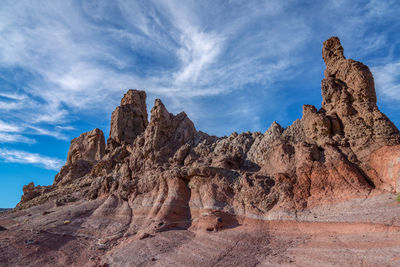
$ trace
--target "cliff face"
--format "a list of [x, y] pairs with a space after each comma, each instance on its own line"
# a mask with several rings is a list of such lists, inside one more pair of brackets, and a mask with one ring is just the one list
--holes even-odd
[[[214, 230], [233, 225], [241, 218], [285, 219], [295, 216], [296, 212], [319, 205], [368, 196], [372, 190], [383, 190], [395, 192], [400, 190], [400, 169], [397, 164], [400, 159], [400, 137], [398, 129], [377, 107], [373, 76], [367, 67], [361, 63], [344, 57], [339, 38], [333, 37], [324, 42], [322, 54], [326, 64], [325, 77], [322, 81], [322, 106], [320, 110], [310, 105], [303, 106], [303, 117], [284, 129], [275, 121], [265, 133], [233, 133], [229, 136], [220, 138], [197, 131], [193, 123], [184, 112], [174, 115], [168, 112], [161, 100], [157, 99], [151, 111], [150, 123], [147, 119], [146, 95], [144, 91], [130, 90], [122, 98], [120, 106], [112, 113], [110, 134], [106, 146], [102, 130], [96, 129], [72, 140], [66, 164], [56, 176], [53, 185], [48, 187], [35, 187], [31, 185], [24, 188], [24, 195], [17, 207], [22, 209], [55, 199], [57, 205], [80, 200], [105, 200], [93, 212], [93, 216], [118, 219], [119, 225], [102, 226], [110, 233], [123, 231], [124, 235], [165, 230], [176, 227]], [[96, 223], [88, 224], [96, 228]]]

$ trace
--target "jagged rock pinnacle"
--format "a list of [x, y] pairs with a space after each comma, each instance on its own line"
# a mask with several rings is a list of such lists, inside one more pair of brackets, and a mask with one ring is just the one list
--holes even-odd
[[338, 37], [331, 37], [323, 43], [322, 56], [324, 60], [327, 65], [334, 61], [342, 59], [346, 59], [345, 58], [343, 54], [343, 48]]
[[[151, 111], [151, 120], [145, 132], [144, 136], [146, 140], [144, 146], [147, 155], [149, 153], [154, 154], [155, 158], [161, 161], [168, 161], [169, 157], [173, 156], [176, 151], [183, 145], [193, 140], [196, 130], [193, 123], [184, 112], [174, 115], [168, 112], [168, 111], [160, 99], [156, 99], [153, 107]], [[152, 162], [153, 165], [158, 163]]]
[[[339, 142], [343, 142], [343, 140], [352, 140], [349, 144], [356, 156], [357, 160], [366, 160], [372, 151], [385, 144], [386, 145], [394, 144], [399, 142], [399, 131], [394, 125], [378, 108], [373, 76], [368, 67], [360, 62], [350, 59], [346, 59], [343, 55], [343, 50], [338, 37], [333, 37], [324, 42], [322, 54], [326, 64], [325, 77], [322, 81], [322, 109], [318, 112], [320, 116], [324, 116], [331, 121], [332, 131], [329, 136]], [[315, 125], [315, 127], [322, 127], [322, 125]], [[313, 136], [314, 140], [319, 136]]]
[[101, 159], [105, 152], [105, 141], [103, 132], [97, 128], [93, 130], [82, 134], [78, 137], [72, 140], [70, 146], [67, 158], [67, 164], [73, 164], [79, 160], [96, 161], [101, 160]]
[[124, 96], [121, 101], [121, 105], [114, 110], [111, 117], [110, 135], [107, 141], [107, 150], [111, 150], [116, 147], [123, 144], [132, 144], [136, 137], [145, 131], [148, 124], [148, 118], [146, 102], [146, 94], [144, 91], [134, 90], [130, 89]]

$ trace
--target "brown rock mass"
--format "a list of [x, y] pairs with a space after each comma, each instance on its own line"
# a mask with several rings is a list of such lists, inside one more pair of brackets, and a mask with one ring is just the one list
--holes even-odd
[[[102, 131], [96, 129], [72, 140], [66, 164], [56, 176], [53, 186], [35, 188], [33, 184], [24, 187], [24, 194], [17, 208], [22, 209], [53, 202], [59, 206], [69, 202], [77, 202], [71, 212], [78, 217], [81, 236], [88, 231], [100, 241], [99, 245], [110, 244], [123, 247], [119, 240], [132, 237], [136, 240], [145, 240], [157, 233], [171, 229], [182, 229], [214, 232], [235, 227], [249, 220], [295, 220], [322, 205], [334, 206], [341, 202], [365, 199], [372, 195], [400, 192], [400, 133], [392, 122], [378, 109], [373, 77], [368, 67], [359, 62], [344, 57], [343, 49], [337, 36], [324, 41], [322, 56], [326, 65], [325, 76], [322, 82], [322, 106], [319, 110], [311, 105], [304, 105], [302, 118], [285, 129], [275, 121], [264, 134], [258, 132], [234, 133], [227, 137], [217, 137], [198, 131], [184, 112], [174, 115], [168, 112], [162, 101], [157, 98], [151, 112], [151, 120], [147, 121], [146, 95], [144, 91], [129, 90], [111, 115], [111, 127], [106, 150]], [[113, 253], [118, 254], [115, 249], [103, 258], [111, 262], [116, 259]], [[73, 227], [76, 223], [72, 220], [66, 227]]]
[[104, 156], [105, 152], [105, 141], [103, 132], [97, 128], [93, 130], [82, 134], [76, 138], [71, 141], [70, 148], [67, 157], [67, 161], [66, 165], [62, 167], [59, 173], [55, 176], [54, 184], [64, 184], [69, 183], [73, 181], [78, 178], [80, 178], [87, 174], [95, 163], [100, 160]]
[[120, 105], [113, 112], [111, 118], [110, 136], [107, 141], [108, 150], [111, 150], [122, 144], [131, 144], [137, 136], [143, 133], [148, 123], [147, 116], [146, 95], [144, 91], [133, 90], [129, 90], [122, 99]]
[[67, 164], [73, 164], [79, 160], [96, 161], [100, 160], [103, 157], [105, 149], [105, 144], [103, 132], [97, 128], [91, 131], [81, 134], [79, 137], [72, 140], [71, 143], [67, 158]]

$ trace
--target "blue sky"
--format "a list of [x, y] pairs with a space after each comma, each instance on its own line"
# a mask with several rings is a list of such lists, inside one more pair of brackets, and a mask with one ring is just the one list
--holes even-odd
[[324, 64], [321, 57], [322, 42], [331, 36], [339, 36], [345, 49], [345, 56], [363, 62], [371, 68], [375, 78], [379, 107], [400, 127], [400, 1], [368, 1], [342, 0], [312, 1], [182, 1], [178, 0], [140, 1], [9, 1], [3, 0], [0, 4], [0, 207], [14, 207], [21, 197], [23, 185], [31, 181], [41, 185], [51, 184], [57, 171], [65, 162], [70, 140], [81, 133], [99, 127], [108, 135], [110, 116], [125, 91], [130, 88], [145, 89], [148, 95], [148, 110], [152, 107], [155, 98], [161, 98], [170, 112], [177, 113], [184, 110], [194, 122], [197, 129], [219, 136], [228, 135], [233, 131], [265, 131], [274, 120], [286, 127], [301, 116], [302, 104], [312, 104], [320, 108], [321, 98], [320, 83], [323, 76]]

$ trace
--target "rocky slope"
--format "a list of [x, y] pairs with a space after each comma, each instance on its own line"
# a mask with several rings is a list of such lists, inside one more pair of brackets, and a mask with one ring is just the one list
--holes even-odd
[[[10, 221], [22, 223], [22, 219], [31, 221], [31, 229], [42, 229], [50, 226], [58, 232], [67, 231], [83, 244], [96, 239], [94, 247], [99, 246], [108, 251], [105, 257], [97, 255], [89, 262], [89, 252], [82, 247], [79, 258], [68, 258], [70, 262], [134, 264], [141, 255], [130, 255], [129, 250], [139, 251], [137, 240], [153, 236], [161, 239], [170, 230], [183, 229], [181, 240], [171, 242], [169, 248], [180, 245], [193, 238], [193, 233], [210, 232], [225, 230], [228, 237], [230, 229], [240, 228], [248, 222], [253, 225], [266, 220], [288, 220], [317, 221], [318, 216], [329, 222], [341, 221], [336, 206], [359, 199], [374, 199], [387, 195], [386, 204], [391, 202], [392, 194], [400, 191], [400, 133], [392, 122], [378, 109], [373, 77], [368, 67], [359, 62], [344, 57], [339, 38], [333, 37], [324, 42], [322, 55], [326, 64], [325, 77], [322, 81], [322, 107], [318, 110], [314, 106], [304, 105], [302, 118], [285, 129], [275, 121], [265, 133], [233, 133], [229, 136], [220, 138], [198, 131], [184, 112], [176, 115], [169, 113], [159, 98], [155, 102], [148, 122], [145, 91], [129, 90], [112, 114], [110, 134], [106, 144], [102, 130], [95, 129], [72, 140], [66, 163], [56, 176], [53, 185], [35, 187], [32, 183], [23, 187], [24, 194], [14, 213], [3, 218], [5, 227], [15, 225]], [[394, 205], [389, 223], [396, 226], [400, 210]], [[358, 214], [355, 218], [371, 223], [375, 218]], [[259, 248], [266, 253], [275, 249], [261, 244]], [[350, 212], [353, 204], [344, 204], [343, 213]], [[282, 264], [274, 261], [269, 257], [264, 264]], [[328, 206], [332, 214], [317, 211]], [[257, 240], [257, 231], [250, 227], [252, 235]], [[211, 258], [209, 265], [221, 264]], [[202, 261], [193, 261], [185, 264], [200, 264]], [[231, 238], [237, 242], [244, 236]], [[38, 214], [42, 215], [32, 218], [25, 216]], [[176, 253], [167, 249], [170, 257]], [[377, 223], [388, 223], [383, 219]], [[150, 261], [154, 258], [143, 257]]]

